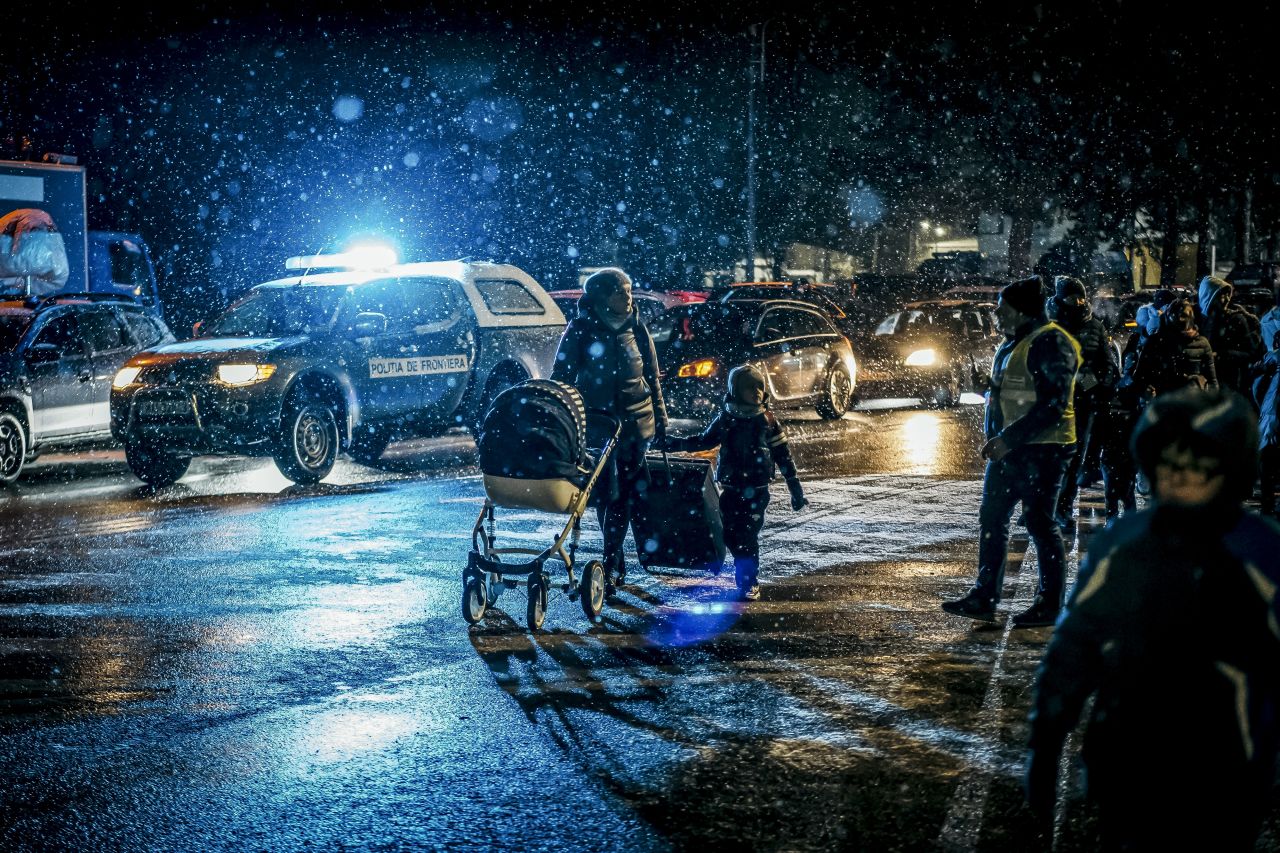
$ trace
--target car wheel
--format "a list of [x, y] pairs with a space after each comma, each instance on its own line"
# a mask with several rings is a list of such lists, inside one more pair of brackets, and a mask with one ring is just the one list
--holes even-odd
[[849, 409], [853, 395], [853, 383], [847, 368], [841, 362], [831, 366], [825, 381], [822, 395], [816, 407], [818, 413], [823, 419], [832, 420], [842, 418]]
[[276, 465], [284, 476], [296, 483], [309, 484], [318, 482], [330, 473], [336, 461], [339, 447], [339, 439], [336, 415], [331, 406], [310, 394], [301, 393], [293, 396], [285, 407], [282, 421], [283, 429], [274, 458]]
[[178, 481], [188, 471], [192, 457], [167, 453], [157, 446], [142, 440], [125, 441], [124, 447], [127, 464], [136, 476], [145, 483], [154, 488], [164, 488]]
[[0, 485], [8, 485], [16, 481], [22, 472], [26, 456], [26, 436], [21, 422], [12, 412], [2, 412], [0, 416]]
[[385, 451], [390, 441], [390, 430], [384, 426], [360, 425], [354, 432], [347, 451], [353, 460], [367, 466], [373, 466], [381, 457]]

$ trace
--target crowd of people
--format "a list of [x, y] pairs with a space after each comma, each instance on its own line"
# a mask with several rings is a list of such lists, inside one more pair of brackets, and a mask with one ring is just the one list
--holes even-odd
[[[1083, 753], [1089, 792], [1098, 805], [1104, 845], [1111, 850], [1251, 850], [1275, 788], [1280, 729], [1280, 528], [1274, 520], [1280, 446], [1280, 303], [1260, 319], [1232, 303], [1232, 285], [1212, 276], [1201, 280], [1196, 302], [1162, 290], [1137, 315], [1137, 326], [1118, 356], [1105, 327], [1091, 315], [1087, 288], [1075, 278], [1058, 277], [1048, 298], [1038, 277], [1013, 282], [1002, 288], [995, 317], [1005, 338], [993, 357], [988, 383], [977, 577], [965, 596], [941, 604], [947, 613], [986, 622], [997, 622], [1013, 514], [1021, 503], [1022, 521], [1036, 549], [1039, 579], [1031, 605], [1011, 618], [1012, 628], [1056, 626], [1038, 673], [1025, 780], [1028, 802], [1049, 828], [1053, 819], [1064, 742], [1093, 696]], [[738, 589], [747, 601], [759, 596], [759, 539], [775, 470], [783, 472], [795, 511], [807, 503], [781, 427], [769, 410], [766, 379], [749, 365], [731, 371], [721, 413], [700, 436], [669, 438], [653, 342], [636, 314], [626, 273], [612, 268], [592, 274], [562, 340], [552, 378], [577, 386], [589, 407], [614, 413], [622, 432], [599, 511], [611, 588], [624, 579], [623, 542], [633, 508], [646, 497], [645, 453], [652, 447], [680, 450], [720, 448], [717, 466], [725, 538], [733, 554]], [[1107, 526], [1092, 541], [1068, 595], [1066, 542], [1078, 491], [1103, 480]], [[1261, 479], [1261, 514], [1245, 509]], [[1138, 492], [1150, 494], [1146, 508], [1138, 509]]]
[[[1260, 319], [1232, 303], [1232, 285], [1211, 275], [1200, 281], [1196, 302], [1162, 290], [1141, 312], [1118, 360], [1101, 325], [1090, 317], [1087, 291], [1081, 281], [1059, 277], [1046, 303], [1037, 277], [1014, 282], [1002, 289], [995, 317], [1006, 338], [995, 354], [988, 382], [984, 482], [977, 577], [967, 595], [941, 604], [946, 613], [993, 623], [1003, 587], [1010, 521], [1018, 503], [1037, 555], [1040, 582], [1030, 607], [1012, 616], [1012, 627], [1056, 626], [1038, 674], [1026, 775], [1027, 800], [1047, 825], [1053, 818], [1064, 742], [1093, 696], [1083, 755], [1091, 799], [1097, 803], [1104, 845], [1113, 850], [1252, 850], [1275, 787], [1280, 726], [1280, 528], [1274, 523], [1278, 449], [1277, 398], [1280, 394], [1280, 303]], [[1065, 596], [1065, 543], [1077, 491], [1102, 477], [1108, 526], [1091, 543], [1069, 597]], [[1261, 479], [1261, 515], [1245, 509]], [[1139, 511], [1135, 495], [1141, 478], [1150, 504]]]

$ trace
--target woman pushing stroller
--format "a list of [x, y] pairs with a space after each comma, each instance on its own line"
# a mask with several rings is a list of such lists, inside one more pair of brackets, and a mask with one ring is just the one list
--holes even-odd
[[651, 336], [634, 307], [631, 279], [622, 269], [608, 268], [595, 272], [585, 281], [576, 316], [570, 320], [561, 339], [551, 379], [577, 387], [588, 410], [612, 414], [621, 424], [620, 436], [609, 466], [608, 482], [601, 484], [603, 498], [597, 502], [597, 512], [603, 534], [603, 559], [609, 591], [625, 582], [625, 563], [622, 550], [635, 501], [641, 499], [648, 481], [645, 455], [651, 440], [665, 438], [668, 419], [659, 382], [656, 352]]

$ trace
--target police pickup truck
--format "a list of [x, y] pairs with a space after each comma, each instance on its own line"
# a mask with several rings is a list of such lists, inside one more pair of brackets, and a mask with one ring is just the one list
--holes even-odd
[[367, 464], [377, 460], [393, 437], [424, 435], [451, 425], [474, 426], [498, 392], [520, 381], [548, 375], [565, 321], [561, 311], [532, 277], [514, 266], [460, 261], [406, 264], [378, 270], [330, 272], [276, 280], [255, 287], [191, 340], [145, 351], [132, 358], [115, 377], [111, 399], [111, 431], [124, 445], [130, 469], [145, 482], [158, 488], [181, 479], [195, 454], [270, 455], [284, 476], [298, 483], [316, 483], [330, 472], [340, 450]]

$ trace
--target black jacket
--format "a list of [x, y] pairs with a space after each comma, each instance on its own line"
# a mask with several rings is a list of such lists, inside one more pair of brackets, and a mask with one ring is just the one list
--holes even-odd
[[624, 436], [650, 439], [659, 431], [665, 433], [668, 420], [659, 382], [657, 357], [652, 338], [635, 311], [624, 325], [615, 331], [599, 318], [585, 297], [579, 304], [578, 314], [567, 326], [561, 338], [551, 379], [575, 386], [582, 395], [586, 408], [608, 412], [621, 419]]
[[1089, 695], [1097, 692], [1083, 747], [1092, 791], [1114, 802], [1150, 801], [1158, 812], [1186, 799], [1218, 795], [1214, 789], [1229, 785], [1234, 800], [1269, 789], [1276, 759], [1280, 630], [1277, 621], [1276, 585], [1280, 582], [1280, 528], [1237, 507], [1218, 511], [1157, 508], [1126, 516], [1094, 537], [1069, 601], [1041, 664], [1031, 720], [1031, 760], [1054, 764]]
[[1214, 354], [1207, 338], [1199, 333], [1189, 338], [1173, 326], [1162, 325], [1158, 332], [1149, 338], [1140, 351], [1133, 369], [1133, 383], [1141, 394], [1149, 387], [1154, 388], [1157, 395], [1184, 387], [1196, 381], [1196, 376], [1203, 377], [1206, 387], [1217, 388], [1218, 384]]
[[716, 470], [716, 479], [723, 487], [735, 489], [766, 487], [773, 478], [776, 466], [788, 481], [796, 479], [797, 473], [784, 432], [774, 415], [767, 411], [758, 414], [741, 416], [724, 409], [699, 436], [668, 439], [668, 448], [677, 451], [696, 451], [720, 447]]
[[1119, 370], [1116, 355], [1103, 324], [1096, 318], [1092, 317], [1079, 324], [1070, 323], [1065, 316], [1057, 317], [1051, 306], [1048, 316], [1059, 324], [1080, 343], [1082, 360], [1076, 379], [1076, 397], [1091, 394], [1102, 399], [1108, 397], [1119, 378]]

